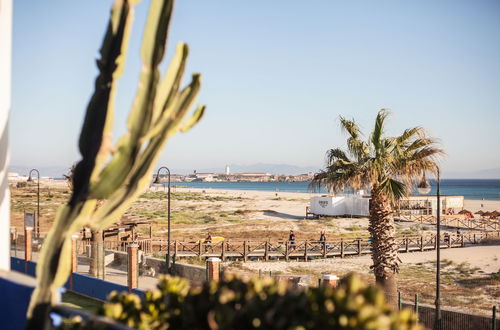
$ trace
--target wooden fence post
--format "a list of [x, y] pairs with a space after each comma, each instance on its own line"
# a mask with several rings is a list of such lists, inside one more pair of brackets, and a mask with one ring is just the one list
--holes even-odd
[[201, 239], [198, 244], [198, 256], [201, 261], [202, 258], [202, 244]]
[[477, 244], [476, 238], [476, 234], [474, 232], [473, 236], [473, 240], [474, 244]]
[[308, 241], [306, 240], [304, 244], [304, 259], [307, 263], [308, 259], [308, 250], [307, 252], [308, 246]]
[[497, 321], [496, 312], [496, 308], [497, 308], [495, 304], [492, 308], [492, 325], [491, 329], [493, 330], [497, 330], [497, 324], [496, 319]]
[[289, 243], [287, 240], [285, 243], [285, 261], [289, 261]]
[[340, 254], [341, 258], [344, 258], [344, 243], [343, 239], [341, 239], [340, 246]]
[[225, 243], [223, 240], [221, 243], [221, 260], [224, 261], [225, 261]]
[[268, 261], [268, 253], [269, 245], [268, 247], [269, 242], [267, 241], [265, 242], [264, 257], [265, 261]]
[[326, 241], [324, 242], [322, 242], [322, 254], [323, 258], [326, 258], [327, 256], [327, 254]]
[[405, 239], [405, 252], [409, 253], [407, 252], [409, 252], [409, 239], [407, 236]]
[[361, 255], [361, 241], [358, 237], [357, 242], [357, 254], [360, 255]]
[[247, 262], [247, 243], [246, 239], [243, 243], [243, 261], [246, 262]]
[[424, 251], [424, 240], [422, 235], [420, 238], [420, 251]]

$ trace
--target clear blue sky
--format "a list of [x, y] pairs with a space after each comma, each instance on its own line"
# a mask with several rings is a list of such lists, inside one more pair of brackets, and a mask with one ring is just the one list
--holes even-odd
[[[160, 162], [174, 168], [193, 168], [222, 167], [226, 164], [278, 163], [322, 167], [326, 149], [344, 145], [344, 138], [339, 131], [338, 116], [355, 117], [366, 130], [370, 129], [376, 112], [384, 106], [392, 111], [389, 133], [396, 134], [406, 127], [421, 125], [440, 140], [448, 155], [443, 162], [444, 171], [468, 171], [500, 167], [500, 2], [496, 1], [263, 1], [182, 0], [177, 2], [169, 40], [169, 55], [178, 40], [188, 42], [191, 48], [188, 72], [202, 72], [204, 82], [199, 101], [208, 105], [206, 118], [188, 134], [177, 135], [169, 142]], [[95, 62], [112, 1], [94, 0], [77, 1], [53, 0], [49, 1], [14, 1], [13, 99], [10, 136], [12, 165], [41, 166], [66, 166], [79, 159], [76, 143], [84, 113], [96, 74]], [[114, 138], [121, 134], [137, 82], [140, 40], [149, 0], [138, 4], [125, 75], [120, 82]]]

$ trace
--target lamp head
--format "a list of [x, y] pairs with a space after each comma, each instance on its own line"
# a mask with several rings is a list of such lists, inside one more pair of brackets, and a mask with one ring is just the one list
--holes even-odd
[[154, 179], [153, 184], [160, 184], [161, 183], [160, 180], [160, 176], [158, 175], [156, 175], [155, 180]]
[[418, 192], [423, 195], [427, 194], [431, 191], [431, 187], [425, 176], [425, 173], [424, 173], [418, 185], [417, 186]]
[[34, 182], [33, 181], [31, 174], [29, 174], [29, 176], [27, 180], [27, 182], [32, 183], [30, 182]]

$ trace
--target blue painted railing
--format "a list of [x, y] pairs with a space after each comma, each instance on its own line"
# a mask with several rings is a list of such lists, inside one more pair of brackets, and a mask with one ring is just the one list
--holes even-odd
[[[80, 294], [99, 300], [106, 300], [107, 296], [113, 291], [124, 292], [129, 292], [128, 286], [108, 281], [77, 273], [73, 273], [65, 284], [65, 288], [69, 289], [74, 292]], [[11, 257], [11, 269], [25, 274], [34, 277], [36, 273], [36, 262], [28, 261], [27, 263], [24, 259], [13, 257]], [[132, 292], [142, 297], [144, 294], [144, 290], [133, 289]]]

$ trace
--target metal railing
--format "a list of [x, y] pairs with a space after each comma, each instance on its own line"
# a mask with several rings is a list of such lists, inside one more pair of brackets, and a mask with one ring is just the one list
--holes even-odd
[[[458, 312], [444, 309], [441, 309], [441, 330], [498, 330], [497, 326], [499, 322], [497, 314], [497, 306], [492, 306], [492, 312], [491, 317]], [[434, 306], [419, 303], [418, 299], [418, 295], [416, 295], [413, 303], [407, 301], [403, 301], [401, 293], [398, 294], [398, 303], [399, 309], [406, 308], [412, 309], [417, 315], [419, 323], [427, 329], [433, 329], [435, 324], [435, 310]]]

